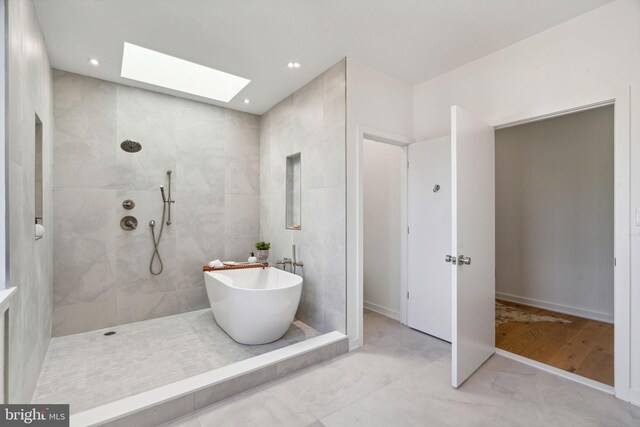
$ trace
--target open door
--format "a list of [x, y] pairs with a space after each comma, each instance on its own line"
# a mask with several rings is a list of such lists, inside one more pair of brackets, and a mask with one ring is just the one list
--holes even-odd
[[457, 388], [469, 377], [494, 353], [495, 347], [495, 167], [494, 128], [458, 106], [453, 106], [451, 111], [452, 175], [452, 253], [445, 256], [445, 261], [452, 263], [452, 385]]

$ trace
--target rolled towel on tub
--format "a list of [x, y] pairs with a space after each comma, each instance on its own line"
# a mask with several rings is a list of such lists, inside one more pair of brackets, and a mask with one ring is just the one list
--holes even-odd
[[218, 259], [211, 261], [208, 263], [208, 267], [211, 268], [220, 268], [224, 267], [223, 263]]

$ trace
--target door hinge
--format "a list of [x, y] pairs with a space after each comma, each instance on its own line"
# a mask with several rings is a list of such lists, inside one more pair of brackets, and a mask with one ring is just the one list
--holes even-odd
[[409, 298], [409, 291], [407, 291], [407, 295], [406, 296], [408, 300]]
[[408, 160], [407, 162], [407, 168], [411, 167], [410, 166], [410, 162]]
[[614, 256], [614, 267], [617, 266], [617, 260]]
[[410, 232], [410, 227], [407, 227], [407, 234], [411, 233]]

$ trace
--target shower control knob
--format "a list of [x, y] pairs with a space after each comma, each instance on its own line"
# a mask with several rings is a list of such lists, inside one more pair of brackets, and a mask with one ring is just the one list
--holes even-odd
[[124, 200], [122, 203], [123, 208], [129, 210], [133, 209], [135, 207], [135, 203], [133, 200], [127, 199], [128, 200]]
[[121, 219], [120, 224], [121, 228], [125, 230], [129, 231], [137, 229], [138, 223], [138, 219], [132, 216], [126, 216]]

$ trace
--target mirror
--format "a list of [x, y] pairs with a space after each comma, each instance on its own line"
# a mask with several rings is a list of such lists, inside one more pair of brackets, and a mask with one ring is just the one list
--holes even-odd
[[296, 153], [286, 157], [286, 228], [292, 230], [301, 230], [301, 153]]

